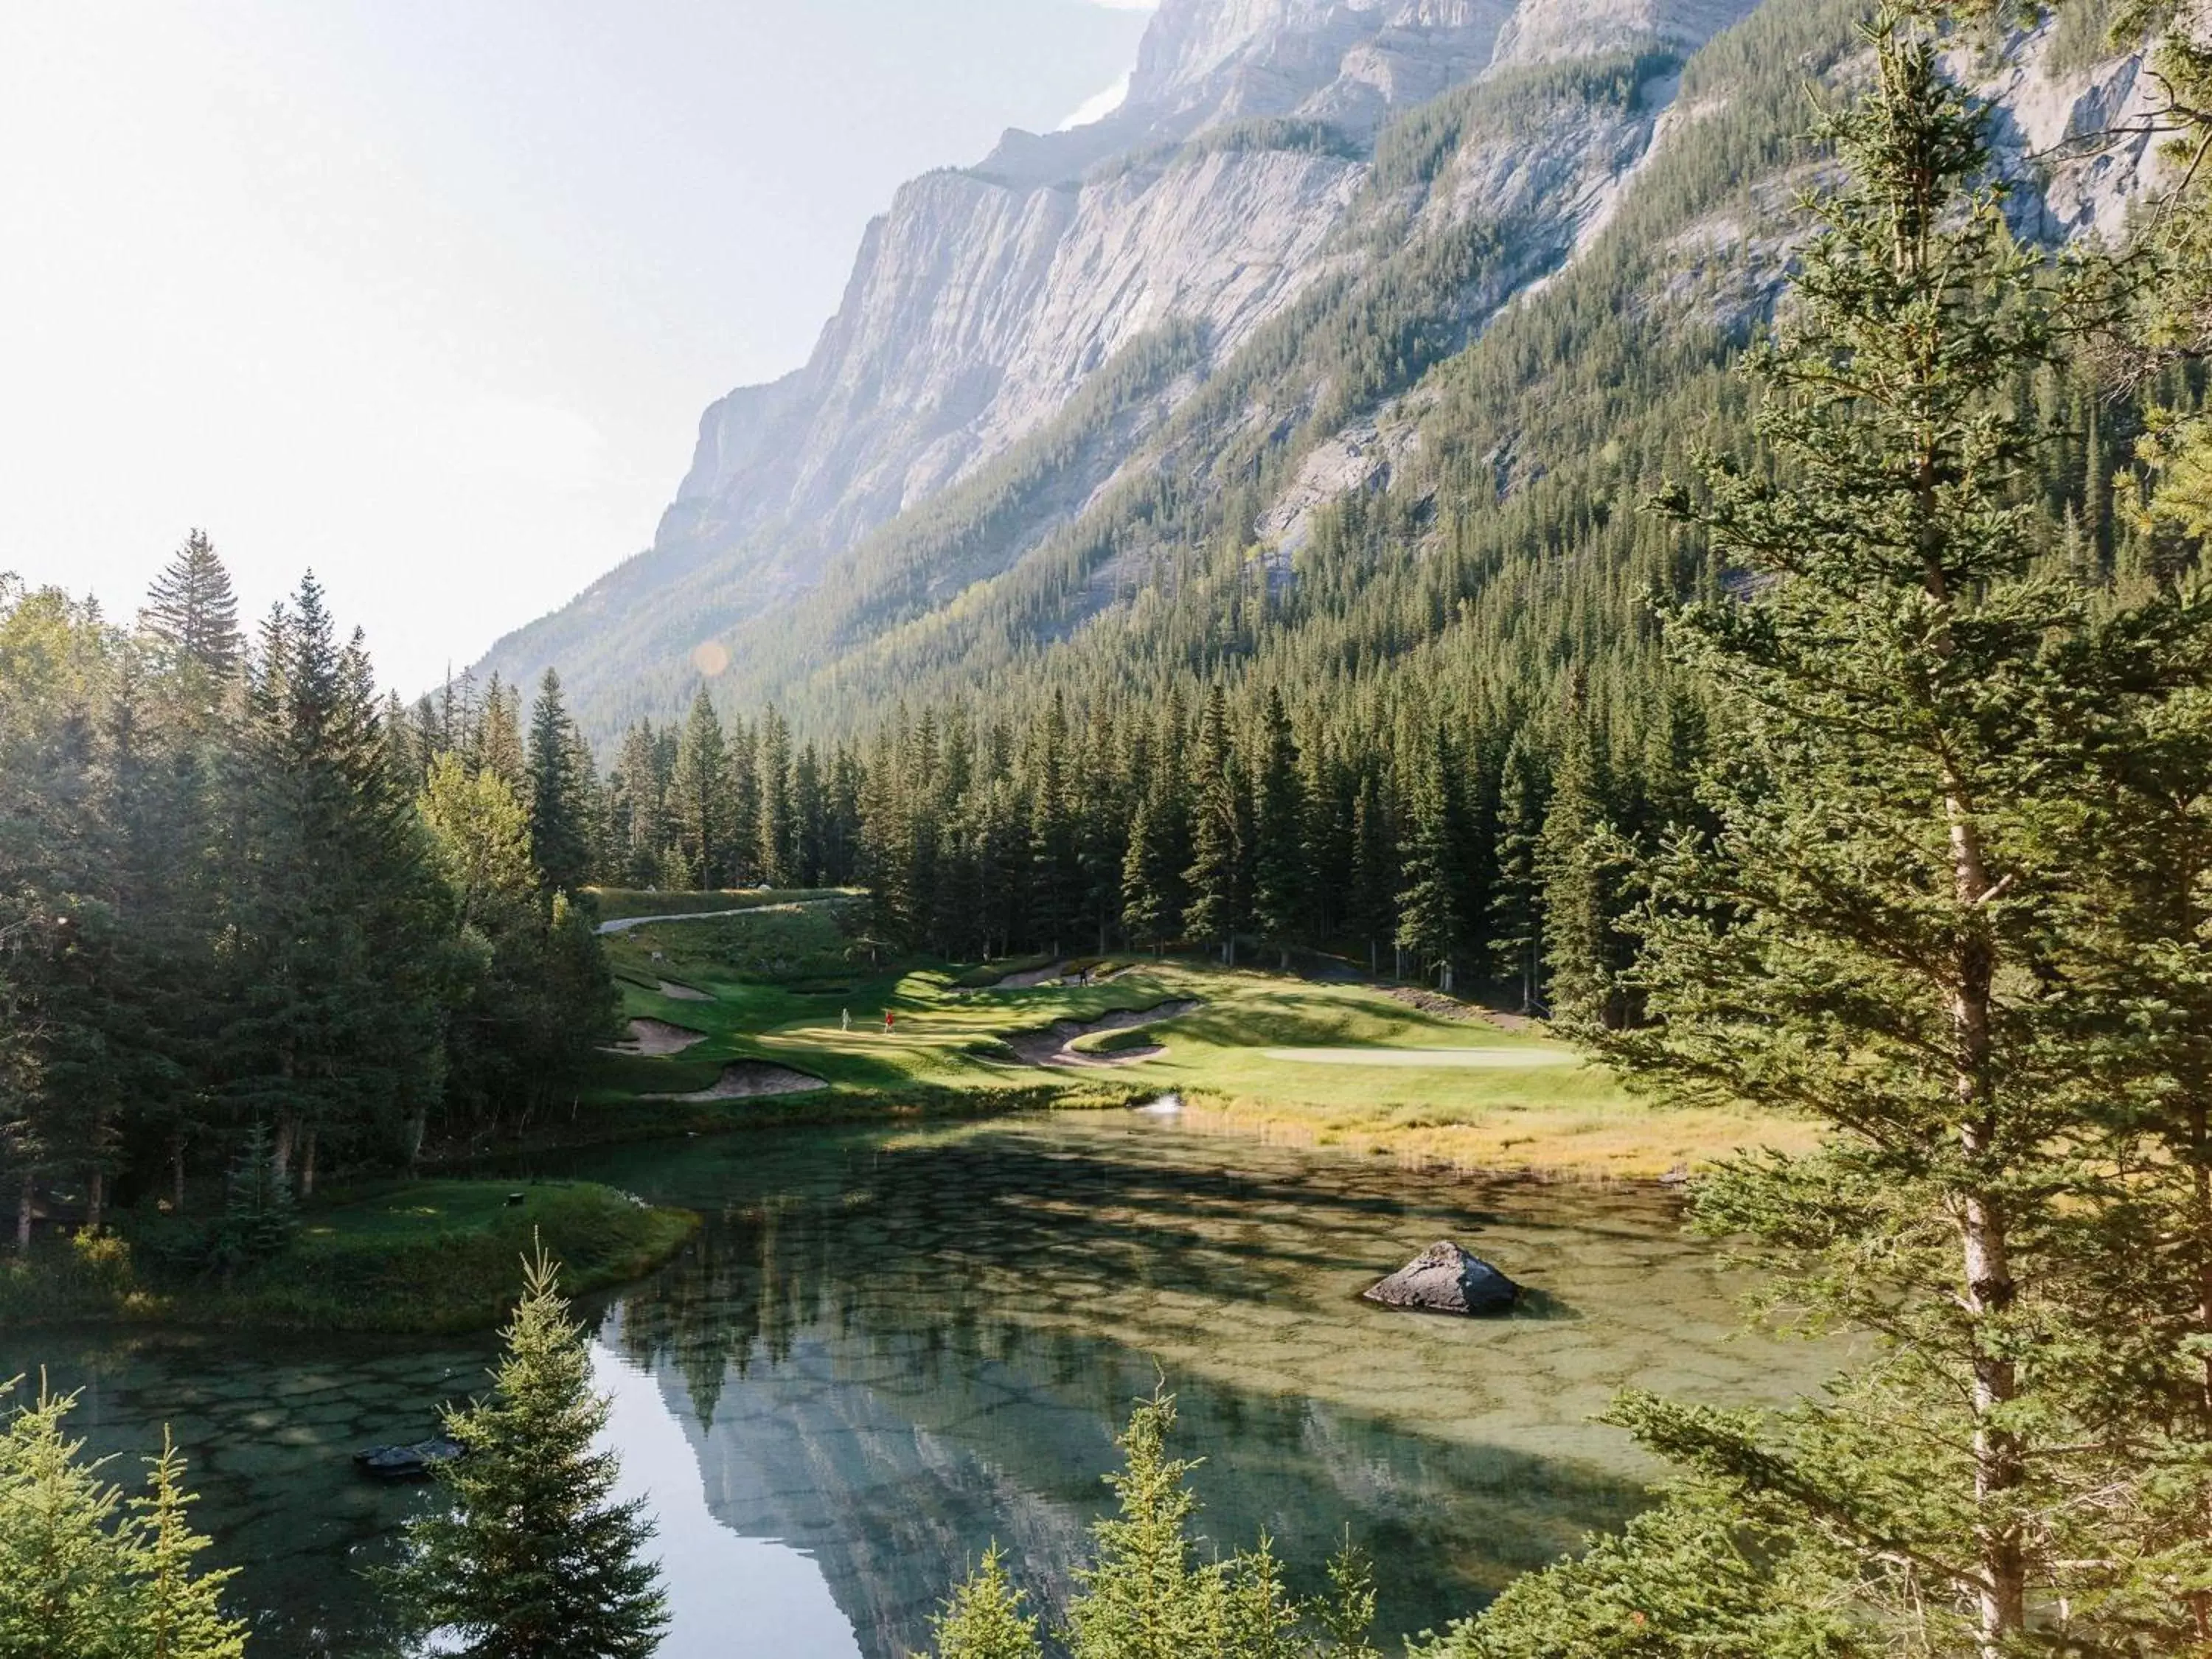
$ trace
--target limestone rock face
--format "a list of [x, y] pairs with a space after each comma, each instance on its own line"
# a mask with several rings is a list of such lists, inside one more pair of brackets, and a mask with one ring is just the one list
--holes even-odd
[[[1162, 0], [1144, 40], [1125, 105], [1097, 123], [1048, 135], [1012, 131], [976, 167], [939, 170], [906, 185], [866, 233], [842, 301], [805, 365], [774, 383], [735, 390], [706, 410], [691, 463], [648, 550], [614, 569], [564, 609], [496, 645], [480, 669], [525, 684], [556, 663], [593, 737], [641, 713], [675, 714], [695, 681], [684, 666], [696, 647], [774, 623], [871, 553], [871, 538], [927, 522], [962, 483], [995, 491], [992, 464], [1022, 465], [1025, 439], [1049, 450], [1050, 483], [927, 568], [900, 568], [892, 614], [915, 615], [1011, 567], [1122, 481], [1208, 460], [1172, 423], [1304, 301], [1369, 276], [1393, 249], [1418, 240], [1449, 267], [1457, 242], [1495, 240], [1443, 321], [1464, 342], [1595, 244], [1651, 161], [1725, 108], [1725, 100], [1680, 101], [1678, 62], [1761, 0]], [[1991, 84], [2002, 167], [2035, 185], [2015, 197], [2052, 236], [2116, 230], [2153, 165], [2145, 144], [2069, 155], [2066, 141], [2127, 120], [2150, 94], [2134, 58], [2052, 73], [2046, 33], [2002, 84]], [[1342, 411], [1253, 529], [1273, 556], [1289, 559], [1317, 504], [1389, 480], [1409, 442], [1391, 406]], [[1700, 321], [1736, 332], [1758, 323], [1786, 273], [1796, 234], [1780, 224], [1798, 179], [1759, 223], [1725, 215], [1686, 231], [1676, 260], [1686, 291], [1713, 265], [1735, 287], [1699, 299]], [[1215, 422], [1206, 443], [1277, 443], [1328, 402], [1325, 380], [1282, 386]], [[1641, 80], [1626, 99], [1559, 96], [1563, 64], [1637, 62]], [[636, 707], [640, 678], [659, 675], [665, 707]], [[1156, 348], [1168, 366], [1145, 380], [1127, 367]], [[1111, 564], [1094, 574], [1103, 596], [1133, 572]], [[1510, 454], [1499, 453], [1501, 488], [1514, 482]], [[1111, 408], [1086, 425], [1086, 398]]]
[[1440, 1241], [1429, 1246], [1410, 1262], [1362, 1293], [1365, 1298], [1391, 1308], [1461, 1315], [1477, 1315], [1507, 1311], [1516, 1304], [1521, 1288], [1493, 1267], [1450, 1241]]

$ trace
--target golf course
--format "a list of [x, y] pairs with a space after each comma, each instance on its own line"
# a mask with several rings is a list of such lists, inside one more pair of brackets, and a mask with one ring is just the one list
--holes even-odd
[[1308, 974], [1219, 966], [1192, 957], [1030, 957], [981, 965], [919, 961], [891, 955], [868, 936], [866, 896], [853, 890], [653, 893], [610, 890], [599, 893], [601, 937], [621, 991], [626, 1039], [604, 1054], [579, 1108], [607, 1138], [901, 1112], [974, 1114], [1018, 1107], [1125, 1107], [1162, 1101], [1192, 1121], [1286, 1141], [1446, 1165], [1571, 1177], [1648, 1179], [1691, 1169], [1747, 1145], [1809, 1145], [1805, 1126], [1780, 1115], [1654, 1108], [1532, 1021], [1358, 975], [1333, 961]]

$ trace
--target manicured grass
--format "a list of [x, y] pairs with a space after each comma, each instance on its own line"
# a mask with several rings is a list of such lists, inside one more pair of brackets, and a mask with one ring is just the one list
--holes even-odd
[[471, 1329], [496, 1323], [520, 1290], [521, 1256], [540, 1243], [562, 1263], [563, 1288], [577, 1294], [639, 1277], [676, 1252], [698, 1224], [690, 1212], [652, 1208], [609, 1188], [584, 1181], [526, 1183], [453, 1179], [379, 1182], [342, 1192], [303, 1210], [296, 1238], [281, 1256], [223, 1274], [187, 1267], [190, 1221], [125, 1222], [120, 1237], [48, 1242], [30, 1262], [0, 1266], [0, 1319], [117, 1318], [155, 1322], [410, 1332]]
[[[1426, 1012], [1372, 986], [1150, 958], [1090, 985], [975, 989], [1042, 962], [883, 967], [874, 964], [854, 905], [817, 904], [711, 921], [652, 924], [607, 940], [629, 1015], [655, 1018], [705, 1033], [708, 1040], [672, 1057], [607, 1056], [586, 1097], [608, 1133], [672, 1121], [670, 1105], [637, 1097], [708, 1089], [732, 1060], [763, 1059], [823, 1079], [821, 1091], [776, 1098], [684, 1105], [685, 1128], [825, 1119], [894, 1109], [988, 1111], [1012, 1104], [1121, 1104], [1174, 1091], [1201, 1116], [1274, 1136], [1454, 1164], [1590, 1176], [1652, 1177], [1755, 1144], [1809, 1147], [1811, 1127], [1777, 1115], [1662, 1109], [1632, 1097], [1612, 1075], [1535, 1031]], [[1076, 1038], [1077, 1052], [1096, 1059], [1160, 1044], [1164, 1053], [1126, 1063], [1065, 1068], [1023, 1065], [1006, 1043], [1008, 1036], [1187, 1000], [1202, 1005], [1170, 1020]], [[708, 994], [705, 1001], [665, 994], [663, 981]]]

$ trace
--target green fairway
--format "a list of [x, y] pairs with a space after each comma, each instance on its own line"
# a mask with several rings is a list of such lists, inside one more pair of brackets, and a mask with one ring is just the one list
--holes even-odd
[[1578, 1063], [1578, 1057], [1569, 1050], [1557, 1053], [1534, 1049], [1389, 1048], [1385, 1047], [1330, 1048], [1271, 1048], [1262, 1051], [1263, 1058], [1295, 1063], [1458, 1069], [1513, 1069]]
[[[868, 936], [866, 896], [830, 893], [601, 895], [603, 915], [690, 919], [641, 921], [605, 939], [644, 1052], [605, 1054], [587, 1100], [614, 1119], [666, 1125], [672, 1102], [710, 1097], [720, 1123], [852, 1113], [925, 1100], [939, 1108], [1042, 1103], [1123, 1105], [1173, 1092], [1198, 1117], [1292, 1139], [1474, 1166], [1649, 1177], [1751, 1144], [1805, 1145], [1805, 1129], [1790, 1120], [1720, 1111], [1662, 1111], [1630, 1097], [1610, 1074], [1533, 1029], [1508, 1030], [1469, 1007], [1453, 1018], [1370, 985], [1127, 955], [1051, 964], [1041, 957], [989, 965], [895, 962]], [[802, 1092], [790, 1072], [820, 1084]], [[1063, 982], [1061, 967], [1089, 981]]]

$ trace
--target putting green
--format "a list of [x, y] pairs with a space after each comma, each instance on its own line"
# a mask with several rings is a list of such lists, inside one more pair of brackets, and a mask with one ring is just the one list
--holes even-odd
[[1571, 1050], [1543, 1048], [1272, 1048], [1261, 1051], [1266, 1059], [1291, 1062], [1412, 1067], [1460, 1067], [1480, 1069], [1510, 1069], [1579, 1064], [1580, 1056]]

